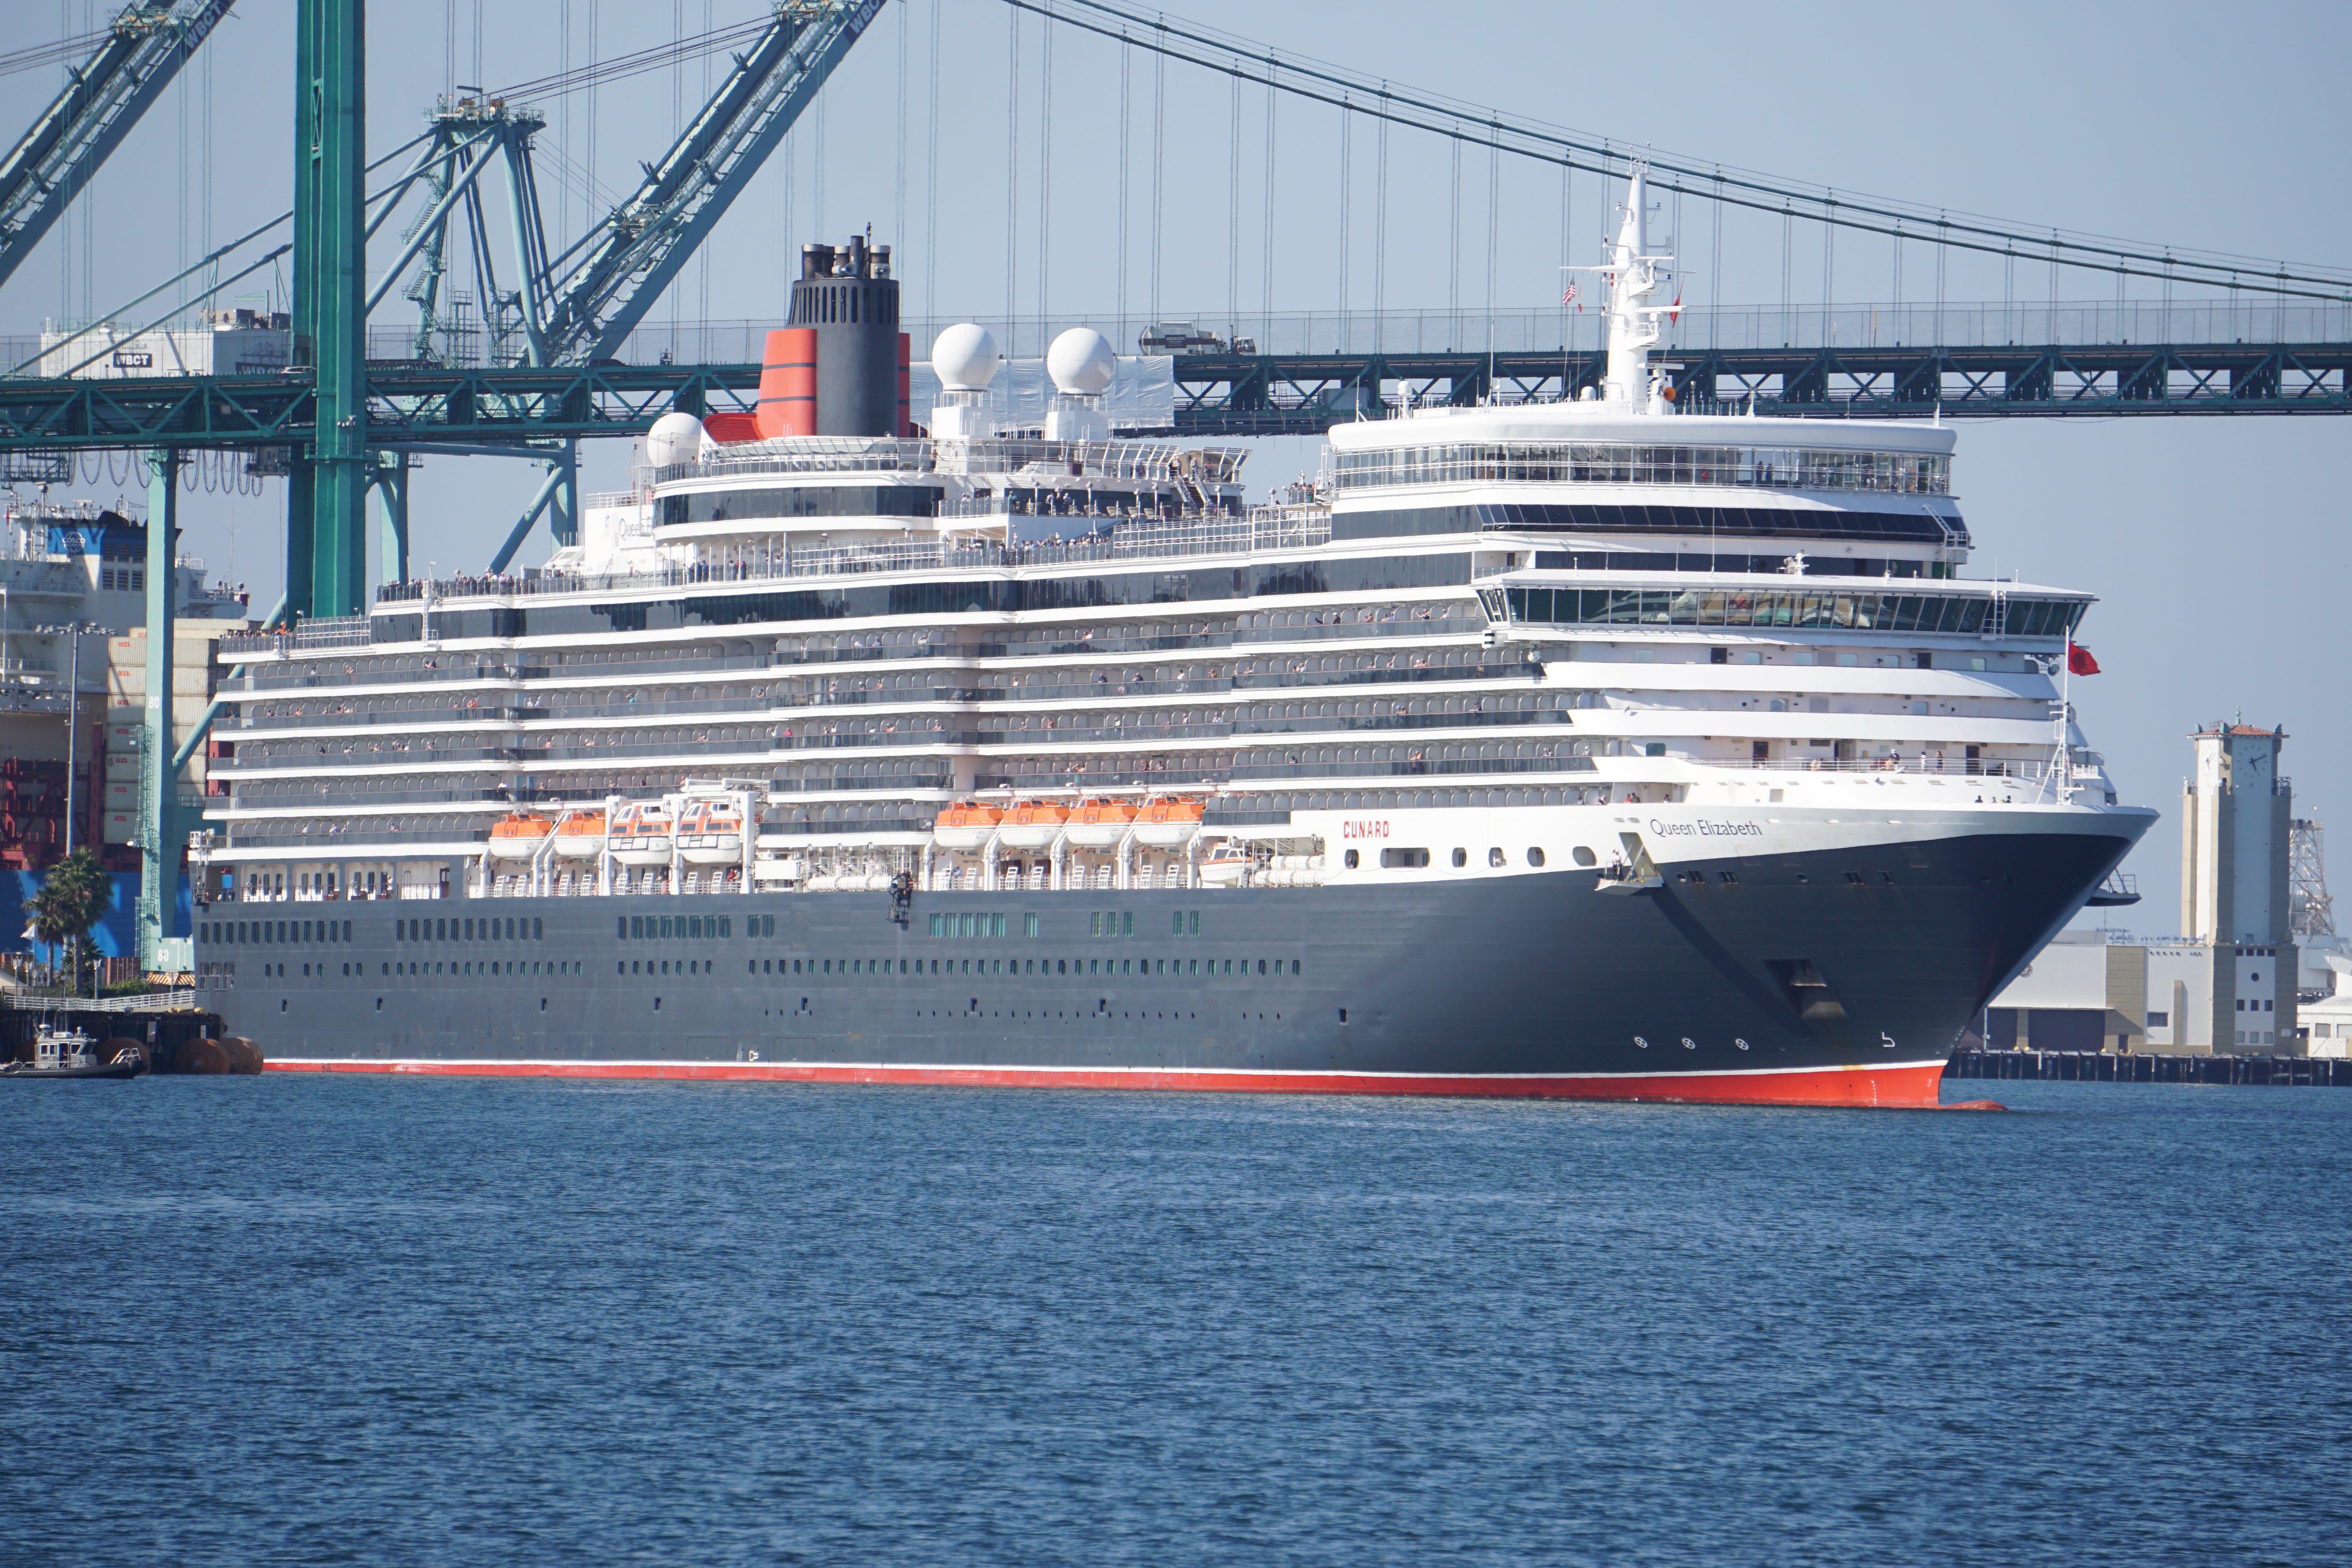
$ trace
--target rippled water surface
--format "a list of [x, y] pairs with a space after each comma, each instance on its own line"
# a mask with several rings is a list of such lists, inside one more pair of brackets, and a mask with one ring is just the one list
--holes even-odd
[[2319, 1563], [2352, 1557], [2352, 1094], [2321, 1089], [1994, 1084], [2012, 1115], [1846, 1112], [1055, 1092], [270, 1077], [0, 1088], [0, 1561], [42, 1563], [1197, 1562]]

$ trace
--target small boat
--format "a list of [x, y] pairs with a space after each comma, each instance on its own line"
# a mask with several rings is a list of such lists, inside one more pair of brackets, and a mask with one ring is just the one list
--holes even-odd
[[1048, 847], [1061, 833], [1071, 814], [1070, 808], [1060, 804], [1023, 801], [1017, 803], [1000, 825], [1000, 842], [1009, 848], [1032, 849]]
[[743, 815], [739, 803], [728, 800], [698, 800], [688, 803], [677, 824], [678, 858], [690, 864], [708, 866], [740, 864], [742, 858]]
[[492, 859], [530, 861], [544, 844], [553, 826], [546, 818], [527, 813], [510, 812], [493, 824], [486, 851]]
[[1178, 847], [1186, 844], [1200, 832], [1203, 813], [1202, 803], [1196, 799], [1152, 797], [1136, 817], [1134, 831], [1137, 842], [1151, 847]]
[[1201, 864], [1199, 873], [1202, 882], [1218, 886], [1239, 886], [1244, 881], [1250, 864], [1249, 858], [1231, 845], [1217, 847]]
[[610, 825], [608, 847], [614, 859], [627, 867], [666, 867], [671, 860], [673, 821], [667, 805], [658, 802], [631, 802], [621, 807]]
[[35, 1042], [35, 1056], [31, 1062], [15, 1061], [0, 1064], [0, 1077], [31, 1079], [126, 1079], [137, 1077], [147, 1068], [143, 1054], [136, 1049], [118, 1048], [110, 1060], [100, 1062], [89, 1036], [79, 1029], [59, 1030], [45, 1022], [40, 1026]]
[[1124, 838], [1136, 820], [1137, 808], [1129, 802], [1089, 798], [1082, 800], [1067, 820], [1066, 830], [1069, 844], [1085, 848], [1114, 848]]
[[935, 840], [941, 847], [972, 849], [982, 848], [996, 832], [1005, 815], [1001, 808], [979, 803], [953, 803], [940, 813], [935, 824]]
[[554, 851], [557, 856], [567, 858], [591, 858], [601, 853], [606, 842], [607, 818], [604, 809], [584, 808], [568, 811], [557, 821], [554, 831]]

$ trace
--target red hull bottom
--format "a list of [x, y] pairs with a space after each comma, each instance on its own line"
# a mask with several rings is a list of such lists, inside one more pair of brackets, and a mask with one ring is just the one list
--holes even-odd
[[1808, 1106], [1920, 1108], [1938, 1105], [1941, 1061], [1744, 1072], [1635, 1075], [1425, 1075], [1381, 1073], [1057, 1068], [792, 1063], [297, 1059], [267, 1063], [272, 1071], [425, 1073], [457, 1076], [543, 1077], [1193, 1091], [1563, 1099]]

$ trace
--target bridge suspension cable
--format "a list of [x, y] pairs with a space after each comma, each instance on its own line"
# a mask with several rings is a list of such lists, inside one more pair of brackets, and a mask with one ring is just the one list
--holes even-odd
[[[1537, 162], [1592, 168], [1609, 177], [1638, 162], [1646, 164], [1653, 191], [1696, 194], [1724, 205], [1824, 223], [1830, 226], [2066, 267], [2229, 289], [2335, 301], [2352, 298], [2352, 268], [2324, 267], [2025, 225], [1884, 197], [1868, 197], [1672, 154], [1616, 148], [1608, 140], [1425, 90], [1408, 89], [1295, 55], [1280, 57], [1258, 42], [1113, 0], [1058, 0], [1053, 20], [1150, 50], [1156, 55], [1209, 71], [1270, 82], [1282, 92], [1338, 107], [1352, 100], [1359, 111], [1462, 143], [1494, 142], [1502, 151]], [[1004, 0], [1013, 10], [1046, 14], [1046, 0]]]

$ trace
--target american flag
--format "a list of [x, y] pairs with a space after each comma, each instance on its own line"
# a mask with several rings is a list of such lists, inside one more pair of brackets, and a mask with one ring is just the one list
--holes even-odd
[[1563, 306], [1578, 302], [1580, 290], [1574, 282], [1570, 281], [1564, 289], [1560, 301]]

